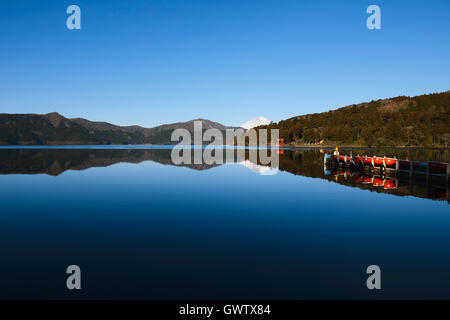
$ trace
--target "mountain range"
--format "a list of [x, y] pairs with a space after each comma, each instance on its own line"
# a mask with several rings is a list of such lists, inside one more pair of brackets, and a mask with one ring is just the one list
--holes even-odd
[[189, 121], [162, 125], [152, 128], [146, 128], [139, 126], [119, 126], [105, 122], [99, 122], [91, 121], [81, 118], [66, 118], [58, 113], [55, 112], [47, 114], [0, 114], [0, 145], [80, 145], [111, 144], [174, 144], [170, 139], [172, 131], [179, 128], [184, 128], [191, 132], [194, 130], [194, 121], [201, 120], [203, 130], [214, 128], [224, 131], [228, 128], [235, 128], [233, 127], [228, 127], [219, 123], [204, 119], [197, 119]]
[[[257, 117], [240, 126], [246, 129], [279, 129], [279, 134], [288, 146], [332, 146], [336, 145], [359, 146], [381, 146], [449, 147], [450, 143], [450, 91], [412, 97], [404, 96], [356, 104], [325, 112], [298, 116], [275, 123], [263, 117]], [[146, 128], [139, 126], [119, 126], [105, 122], [95, 122], [80, 118], [66, 118], [56, 112], [47, 114], [0, 114], [0, 145], [84, 145], [107, 144], [177, 144], [170, 140], [173, 129], [184, 128], [193, 133], [194, 121], [201, 120], [203, 130], [214, 128], [224, 131], [229, 128], [234, 130], [238, 127], [228, 127], [217, 122], [201, 119], [162, 125], [152, 128]]]

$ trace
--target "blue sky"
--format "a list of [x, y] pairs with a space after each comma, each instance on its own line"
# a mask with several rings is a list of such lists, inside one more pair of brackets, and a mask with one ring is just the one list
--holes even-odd
[[[81, 117], [124, 125], [138, 124], [149, 127], [164, 123], [183, 121], [201, 117], [231, 125], [239, 125], [260, 114], [275, 121], [302, 114], [320, 112], [350, 104], [401, 95], [412, 95], [450, 90], [450, 1], [358, 1], [223, 0], [219, 1], [179, 0], [121, 1], [113, 0], [0, 1], [0, 112], [15, 113], [44, 113], [56, 111], [68, 117]], [[66, 27], [66, 8], [73, 3], [81, 7], [82, 29], [69, 31]], [[381, 7], [381, 30], [367, 30], [366, 25], [366, 9], [371, 3]]]

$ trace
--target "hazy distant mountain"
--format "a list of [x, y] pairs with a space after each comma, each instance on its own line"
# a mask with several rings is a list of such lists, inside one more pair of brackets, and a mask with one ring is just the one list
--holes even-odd
[[240, 126], [243, 128], [247, 130], [252, 128], [264, 125], [269, 125], [272, 121], [262, 116], [258, 116], [248, 121], [242, 125]]
[[228, 127], [223, 125], [219, 123], [204, 119], [196, 119], [189, 121], [185, 122], [181, 122], [170, 124], [166, 124], [155, 127], [151, 129], [154, 132], [159, 132], [167, 130], [172, 130], [180, 128], [182, 128], [186, 129], [190, 131], [193, 131], [194, 127], [194, 121], [202, 121], [202, 129], [205, 130], [214, 128], [217, 129], [221, 130], [225, 130], [229, 128], [235, 128], [233, 127]]
[[174, 144], [170, 140], [171, 134], [174, 129], [183, 128], [192, 132], [194, 127], [194, 121], [201, 120], [203, 130], [214, 128], [221, 130], [229, 128], [219, 123], [203, 119], [199, 119], [171, 124], [167, 124], [151, 128], [146, 128], [138, 126], [119, 126], [104, 122], [95, 122], [80, 118], [68, 119], [57, 113], [53, 113], [41, 115], [37, 114], [0, 114], [0, 145], [75, 145], [98, 144]]

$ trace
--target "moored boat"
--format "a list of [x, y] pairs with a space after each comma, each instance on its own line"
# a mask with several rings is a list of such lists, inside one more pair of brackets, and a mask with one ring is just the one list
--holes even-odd
[[402, 169], [408, 169], [409, 171], [410, 165], [410, 161], [406, 160], [399, 160], [399, 168]]
[[381, 157], [374, 156], [373, 159], [373, 160], [375, 164], [375, 165], [379, 165], [379, 166], [383, 165], [383, 160], [385, 160]]
[[431, 170], [435, 172], [441, 173], [445, 174], [447, 169], [447, 163], [437, 162], [430, 162], [428, 163], [430, 170]]
[[393, 173], [397, 173], [397, 170], [402, 171], [408, 171], [413, 175], [415, 171], [419, 174], [442, 175], [449, 177], [448, 173], [450, 164], [443, 162], [432, 161], [428, 162], [405, 160], [383, 156], [384, 157], [364, 155], [364, 156], [350, 154], [350, 156], [346, 155], [340, 155], [337, 151], [333, 154], [326, 154], [324, 158], [324, 164], [328, 165], [332, 165], [343, 170], [350, 169], [352, 173], [357, 169], [361, 171], [367, 169], [367, 166], [370, 173], [374, 173], [374, 171], [378, 174], [384, 177]]
[[362, 179], [362, 183], [365, 184], [371, 184], [373, 181], [373, 177], [368, 176], [364, 176]]
[[385, 164], [388, 166], [395, 166], [397, 162], [397, 159], [393, 158], [385, 158], [384, 161], [385, 159]]
[[359, 164], [362, 163], [362, 157], [358, 155], [359, 156], [353, 156], [353, 160], [355, 164]]
[[414, 170], [425, 171], [426, 171], [428, 164], [429, 163], [423, 162], [413, 162], [413, 164]]
[[389, 167], [396, 165], [397, 159], [393, 158], [379, 157], [374, 156], [374, 163], [377, 165], [381, 166], [385, 165]]
[[362, 157], [362, 160], [364, 164], [368, 165], [372, 164], [373, 159], [372, 157], [364, 156], [366, 157]]
[[384, 187], [384, 189], [396, 189], [396, 184], [395, 180], [389, 179], [388, 178], [385, 182]]
[[378, 187], [383, 186], [384, 184], [384, 182], [385, 180], [378, 177], [374, 177], [372, 184], [373, 186]]

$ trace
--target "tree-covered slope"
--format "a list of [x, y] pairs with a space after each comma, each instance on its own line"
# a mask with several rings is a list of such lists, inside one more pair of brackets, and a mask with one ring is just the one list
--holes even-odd
[[143, 134], [138, 132], [127, 132], [119, 130], [91, 130], [79, 124], [56, 113], [46, 114], [47, 115], [25, 114], [0, 114], [0, 144], [5, 145], [40, 145], [71, 144], [111, 144], [140, 143], [144, 142]]
[[263, 126], [258, 128], [280, 128], [280, 138], [284, 138], [287, 143], [302, 145], [307, 144], [317, 144], [321, 142], [326, 145], [341, 144], [367, 146], [440, 146], [448, 147], [450, 143], [450, 91], [413, 97], [402, 96], [390, 99], [373, 101], [345, 107], [335, 110], [322, 113], [300, 116], [281, 121], [267, 126]]
[[[119, 126], [104, 122], [95, 122], [80, 118], [70, 119], [64, 117], [57, 113], [44, 114], [46, 115], [32, 114], [0, 114], [0, 145], [77, 145], [110, 144], [175, 144], [179, 142], [172, 142], [171, 137], [172, 131], [179, 128], [183, 128], [192, 132], [194, 129], [194, 120], [189, 121], [163, 125], [152, 128], [146, 128], [138, 126]], [[212, 128], [216, 128], [222, 131], [228, 128], [219, 123], [203, 119], [196, 119], [202, 121], [203, 130]]]

